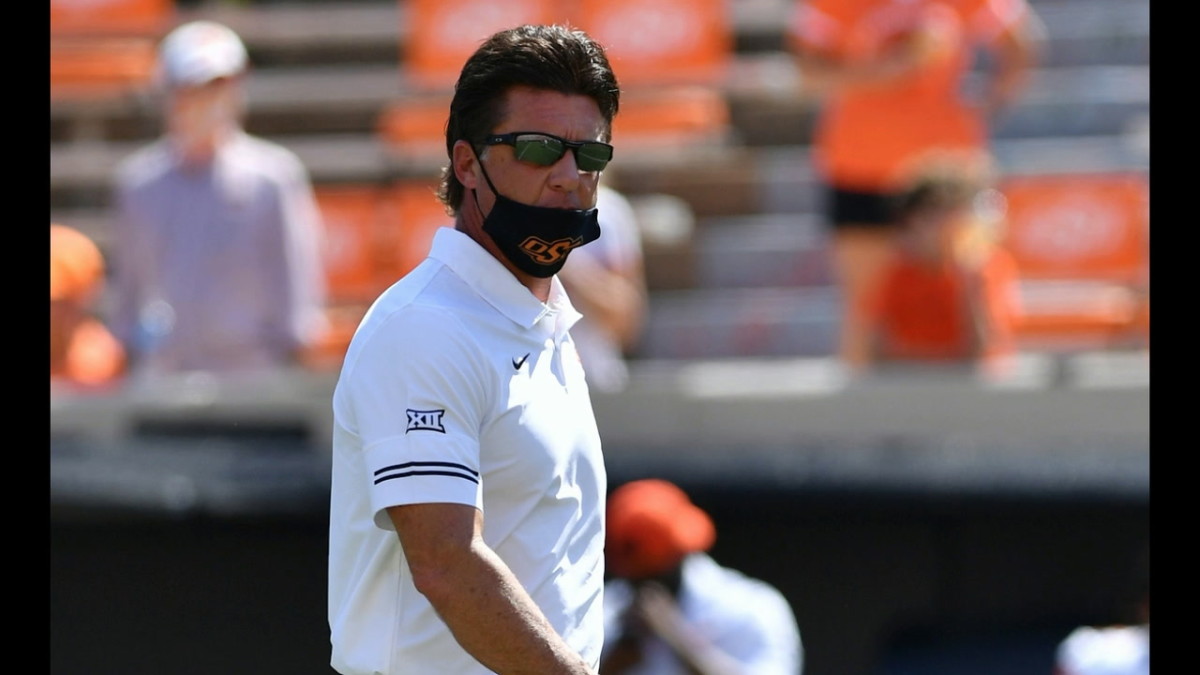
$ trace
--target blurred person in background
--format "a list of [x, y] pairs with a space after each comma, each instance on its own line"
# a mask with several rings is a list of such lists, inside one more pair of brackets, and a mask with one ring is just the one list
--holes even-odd
[[603, 47], [582, 32], [562, 26], [523, 25], [491, 35], [466, 61], [456, 83], [445, 128], [447, 160], [438, 194], [456, 225], [437, 229], [427, 258], [375, 300], [352, 337], [334, 393], [328, 592], [333, 668], [344, 675], [509, 674], [596, 675], [603, 641], [604, 502], [608, 477], [589, 391], [572, 332], [580, 317], [557, 274], [578, 251], [601, 237], [597, 206], [599, 178], [612, 159], [611, 128], [619, 107], [620, 89]]
[[803, 648], [795, 616], [786, 598], [772, 585], [721, 565], [707, 554], [717, 538], [714, 522], [677, 485], [659, 478], [630, 481], [614, 490], [607, 501], [606, 559], [608, 580], [605, 590], [605, 645], [600, 675], [800, 675], [803, 665]]
[[159, 60], [165, 127], [162, 137], [124, 160], [116, 172], [113, 250], [114, 331], [129, 352], [131, 371], [158, 374], [200, 370], [224, 373], [284, 368], [298, 364], [324, 329], [324, 274], [320, 251], [321, 223], [307, 169], [289, 149], [243, 131], [244, 82], [248, 69], [248, 54], [240, 37], [227, 27], [210, 21], [195, 21], [177, 27], [160, 43]]
[[1053, 675], [1150, 675], [1150, 587], [1149, 548], [1148, 543], [1141, 551], [1135, 563], [1130, 597], [1120, 604], [1121, 621], [1113, 624], [1079, 626], [1068, 634], [1056, 648]]
[[[895, 228], [894, 200], [904, 188], [905, 172], [914, 159], [931, 150], [972, 151], [987, 149], [991, 124], [1022, 92], [1044, 43], [1044, 25], [1026, 0], [797, 0], [788, 35], [800, 70], [802, 91], [821, 105], [813, 137], [814, 164], [822, 184], [823, 208], [831, 239], [834, 270], [842, 293], [842, 337], [838, 353], [849, 361], [850, 337], [859, 330], [861, 299], [889, 256]], [[976, 56], [985, 56], [987, 65], [978, 84], [971, 78]]]
[[896, 244], [873, 281], [860, 298], [862, 318], [848, 334], [848, 360], [852, 368], [859, 371], [883, 364], [945, 364], [978, 365], [995, 372], [1015, 353], [1014, 331], [1020, 309], [1018, 269], [1015, 260], [998, 242], [997, 230], [1003, 226], [996, 206], [992, 164], [986, 156], [937, 153], [915, 167], [910, 186], [900, 194], [896, 207]]
[[639, 340], [647, 311], [647, 295], [640, 227], [634, 209], [626, 197], [615, 189], [602, 183], [597, 192], [597, 205], [601, 236], [596, 242], [574, 251], [559, 275], [574, 304], [583, 316], [572, 332], [590, 388], [595, 391], [618, 392], [626, 387], [629, 376], [627, 358]]
[[96, 388], [113, 384], [124, 375], [125, 353], [120, 343], [112, 334], [96, 312], [105, 287], [106, 264], [101, 251], [92, 239], [75, 228], [51, 222], [50, 229], [50, 376], [52, 386], [65, 385], [75, 388]]

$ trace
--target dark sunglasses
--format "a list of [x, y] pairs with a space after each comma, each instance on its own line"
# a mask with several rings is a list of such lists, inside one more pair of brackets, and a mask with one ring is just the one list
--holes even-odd
[[551, 166], [561, 159], [569, 147], [574, 153], [577, 166], [581, 171], [594, 172], [603, 170], [613, 157], [613, 146], [599, 141], [572, 141], [542, 132], [513, 132], [505, 134], [489, 136], [483, 141], [483, 145], [509, 145], [514, 147], [516, 159], [540, 166]]

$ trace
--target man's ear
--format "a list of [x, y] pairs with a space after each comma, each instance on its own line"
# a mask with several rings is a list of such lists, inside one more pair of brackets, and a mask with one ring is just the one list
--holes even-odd
[[452, 151], [452, 166], [456, 177], [466, 189], [473, 190], [477, 188], [479, 180], [478, 169], [478, 159], [471, 145], [466, 141], [461, 139], [455, 142]]

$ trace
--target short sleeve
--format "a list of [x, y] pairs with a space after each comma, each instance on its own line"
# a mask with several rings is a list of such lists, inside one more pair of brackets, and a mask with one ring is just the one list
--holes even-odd
[[343, 406], [362, 442], [371, 503], [376, 524], [385, 529], [393, 528], [385, 510], [392, 506], [418, 503], [445, 502], [481, 506], [480, 430], [486, 415], [486, 392], [496, 390], [488, 370], [477, 356], [482, 351], [456, 318], [443, 310], [410, 306], [389, 316], [356, 340], [362, 342], [346, 356], [354, 361], [339, 387], [344, 388]]

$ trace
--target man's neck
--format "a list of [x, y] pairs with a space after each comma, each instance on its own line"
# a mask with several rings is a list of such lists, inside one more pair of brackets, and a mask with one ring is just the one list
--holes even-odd
[[193, 139], [187, 142], [173, 140], [172, 144], [181, 163], [188, 166], [198, 167], [210, 165], [219, 153], [221, 148], [228, 144], [235, 134], [231, 132], [217, 136], [213, 136], [202, 139]]
[[455, 228], [470, 237], [496, 259], [524, 286], [542, 303], [548, 303], [552, 282], [552, 277], [544, 278], [533, 276], [521, 271], [503, 254], [489, 236], [482, 231], [482, 223], [479, 218], [472, 219], [471, 214], [460, 211]]

